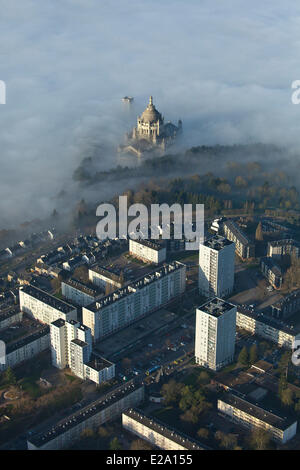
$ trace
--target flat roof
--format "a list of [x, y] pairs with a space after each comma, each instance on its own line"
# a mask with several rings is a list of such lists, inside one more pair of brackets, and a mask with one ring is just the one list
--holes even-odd
[[222, 401], [270, 425], [274, 427], [283, 431], [297, 421], [294, 417], [286, 416], [279, 410], [275, 410], [268, 409], [257, 403], [252, 400], [242, 398], [233, 393], [226, 392], [220, 399]]
[[63, 327], [64, 325], [65, 327], [65, 321], [62, 319], [60, 318], [51, 323], [53, 325], [59, 328]]
[[83, 308], [95, 312], [129, 295], [159, 279], [160, 278], [165, 276], [176, 270], [181, 269], [186, 266], [184, 264], [177, 261], [163, 265], [159, 268], [157, 268], [144, 276], [132, 282], [126, 286], [117, 290], [111, 294], [107, 295]]
[[95, 401], [92, 402], [80, 410], [69, 415], [55, 424], [51, 426], [50, 425], [46, 426], [44, 430], [34, 435], [31, 435], [28, 441], [37, 447], [40, 447], [46, 444], [60, 435], [68, 431], [82, 422], [99, 413], [99, 412], [117, 402], [134, 391], [143, 387], [134, 381], [130, 381], [120, 387], [118, 387]]
[[85, 365], [97, 371], [100, 371], [107, 368], [111, 367], [113, 364], [113, 363], [102, 357], [94, 356], [92, 356], [91, 360], [87, 363]]
[[282, 321], [266, 315], [260, 312], [255, 312], [238, 306], [237, 308], [237, 312], [252, 318], [260, 322], [270, 326], [277, 330], [279, 330], [294, 336], [299, 332], [299, 329], [294, 329], [291, 325], [291, 327], [286, 324], [286, 323]]
[[282, 276], [282, 272], [281, 269], [276, 263], [273, 258], [269, 257], [265, 257], [261, 258], [261, 263], [264, 263], [268, 268], [270, 270], [277, 276], [280, 277]]
[[232, 310], [235, 306], [235, 305], [221, 299], [217, 297], [215, 297], [199, 307], [196, 309], [213, 316], [215, 317], [219, 317], [225, 313], [226, 312]]
[[87, 345], [87, 343], [77, 338], [73, 338], [75, 339], [71, 340], [71, 343], [73, 343], [81, 347], [83, 347]]
[[79, 280], [74, 278], [70, 278], [70, 279], [62, 281], [62, 284], [65, 284], [86, 294], [92, 297], [96, 297], [100, 292], [98, 288], [97, 290], [94, 286], [87, 285]]
[[219, 235], [215, 235], [204, 242], [203, 245], [210, 248], [215, 250], [218, 251], [222, 250], [224, 247], [235, 244], [231, 241], [224, 237]]
[[281, 299], [278, 300], [278, 301], [271, 305], [271, 307], [276, 308], [281, 308], [285, 305], [288, 304], [294, 300], [300, 298], [300, 289], [297, 289]]
[[123, 413], [123, 415], [127, 416], [142, 424], [148, 428], [174, 442], [185, 447], [189, 450], [209, 450], [211, 449], [207, 446], [179, 431], [172, 427], [168, 426], [157, 419], [146, 415], [137, 409], [131, 408]]
[[233, 220], [226, 220], [225, 222], [224, 220], [224, 225], [226, 225], [236, 237], [240, 242], [246, 245], [253, 244], [253, 243]]
[[38, 328], [40, 329], [33, 331], [35, 332], [30, 333], [22, 338], [11, 342], [6, 345], [6, 354], [8, 354], [23, 347], [28, 344], [29, 344], [43, 336], [44, 336], [50, 333], [50, 329], [49, 325], [45, 325]]
[[288, 245], [299, 246], [299, 243], [293, 239], [283, 239], [279, 240], [273, 241], [268, 242], [268, 245], [271, 246], [283, 246]]
[[97, 273], [103, 276], [113, 280], [117, 282], [120, 282], [120, 278], [121, 270], [114, 269], [97, 265], [95, 265], [91, 267], [90, 266], [89, 271], [91, 271]]
[[162, 246], [164, 245], [159, 243], [151, 240], [140, 239], [134, 240], [130, 239], [131, 242], [134, 242], [140, 244], [156, 251], [159, 251], [165, 248], [165, 246]]
[[10, 306], [5, 309], [1, 310], [0, 311], [0, 321], [2, 321], [7, 318], [11, 317], [18, 314], [19, 313], [24, 313], [20, 311], [20, 307], [18, 306]]
[[31, 285], [28, 285], [20, 287], [20, 291], [22, 290], [23, 292], [40, 301], [45, 303], [50, 306], [64, 313], [67, 313], [76, 310], [76, 308], [70, 304], [67, 303], [38, 288]]

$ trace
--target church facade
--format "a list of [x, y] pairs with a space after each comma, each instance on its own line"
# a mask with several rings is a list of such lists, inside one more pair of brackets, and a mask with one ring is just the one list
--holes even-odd
[[163, 154], [168, 146], [174, 142], [178, 134], [182, 132], [182, 123], [180, 119], [177, 126], [170, 122], [165, 123], [163, 117], [154, 105], [152, 96], [150, 96], [149, 103], [145, 110], [137, 119], [137, 125], [130, 133], [126, 134], [126, 145], [119, 148], [120, 151], [133, 153], [139, 156], [146, 152], [151, 152]]

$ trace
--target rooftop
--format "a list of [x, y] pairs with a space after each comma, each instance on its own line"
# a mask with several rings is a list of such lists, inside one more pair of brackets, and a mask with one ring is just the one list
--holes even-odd
[[210, 300], [206, 303], [197, 308], [197, 310], [199, 310], [203, 312], [218, 318], [219, 317], [228, 311], [232, 310], [235, 306], [235, 305], [225, 301], [222, 299], [215, 297], [215, 298]]
[[277, 276], [280, 277], [282, 276], [282, 272], [280, 267], [276, 264], [273, 258], [269, 257], [263, 257], [265, 258], [261, 258], [261, 263], [264, 263], [268, 268], [270, 270]]
[[127, 416], [142, 424], [148, 428], [160, 434], [178, 444], [183, 446], [189, 450], [209, 450], [210, 448], [204, 445], [172, 427], [166, 425], [157, 419], [152, 418], [147, 416], [137, 409], [132, 409], [132, 408], [122, 413]]
[[297, 334], [298, 330], [293, 328], [293, 326], [291, 326], [287, 325], [284, 321], [279, 320], [269, 316], [261, 312], [257, 312], [243, 308], [243, 307], [238, 306], [237, 309], [238, 313], [240, 313], [252, 318], [273, 328], [294, 336]]
[[86, 365], [91, 368], [97, 371], [100, 371], [106, 368], [112, 367], [113, 363], [104, 358], [100, 357], [93, 356], [89, 362]]
[[90, 267], [89, 270], [97, 273], [102, 275], [103, 276], [108, 278], [117, 282], [120, 282], [120, 277], [121, 271], [119, 270], [106, 267], [98, 266], [97, 265]]
[[272, 308], [280, 308], [289, 303], [295, 301], [293, 300], [299, 299], [300, 295], [300, 289], [297, 289], [281, 299], [280, 299], [272, 305]]
[[6, 345], [6, 354], [8, 354], [29, 344], [43, 336], [44, 336], [50, 333], [50, 329], [48, 325], [44, 325], [44, 326], [39, 327], [39, 329], [32, 332], [20, 339], [13, 341], [10, 343]]
[[96, 312], [101, 309], [139, 290], [152, 283], [160, 278], [165, 276], [178, 269], [182, 269], [185, 265], [179, 262], [175, 261], [169, 264], [165, 264], [159, 268], [156, 269], [143, 277], [132, 282], [128, 285], [122, 288], [117, 290], [111, 294], [107, 295], [85, 307], [87, 309], [93, 312]]
[[64, 313], [67, 313], [72, 311], [75, 310], [75, 307], [53, 296], [38, 288], [31, 285], [27, 285], [20, 288], [23, 292], [31, 296], [40, 301], [45, 303], [50, 306]]
[[215, 235], [204, 242], [203, 245], [212, 249], [219, 251], [225, 247], [231, 245], [235, 244], [234, 243], [226, 238], [219, 235]]
[[159, 251], [164, 248], [163, 244], [161, 243], [155, 242], [151, 240], [142, 239], [139, 239], [135, 240], [130, 240], [133, 242], [138, 243], [154, 250]]
[[273, 241], [268, 242], [269, 247], [270, 246], [274, 246], [274, 247], [278, 246], [282, 246], [289, 245], [299, 246], [299, 243], [297, 242], [293, 239], [283, 239], [279, 240]]
[[85, 284], [79, 280], [74, 278], [70, 278], [69, 280], [65, 280], [61, 283], [63, 284], [63, 283], [80, 291], [90, 296], [95, 297], [99, 294], [99, 290], [92, 286], [89, 286]]
[[285, 416], [281, 411], [275, 410], [267, 409], [258, 404], [251, 400], [242, 398], [233, 393], [229, 393], [227, 392], [221, 397], [221, 401], [230, 405], [274, 427], [283, 431], [293, 424], [297, 420], [293, 417]]
[[0, 310], [0, 321], [2, 321], [5, 319], [15, 315], [20, 312], [20, 307], [18, 306], [10, 306], [8, 307]]
[[253, 244], [243, 231], [240, 228], [233, 220], [226, 220], [224, 223], [236, 237], [242, 244], [247, 245], [249, 244]]
[[97, 414], [106, 408], [117, 402], [137, 389], [141, 388], [141, 386], [133, 381], [131, 381], [117, 388], [81, 409], [81, 410], [69, 415], [52, 426], [47, 426], [43, 431], [31, 436], [28, 440], [37, 447], [40, 447], [46, 444], [60, 435], [77, 426], [91, 417]]

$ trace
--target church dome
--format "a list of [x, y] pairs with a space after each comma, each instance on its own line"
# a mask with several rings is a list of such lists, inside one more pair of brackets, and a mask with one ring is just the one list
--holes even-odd
[[162, 117], [153, 104], [153, 101], [152, 96], [150, 96], [149, 103], [147, 107], [141, 116], [142, 121], [151, 123], [159, 121], [162, 122]]

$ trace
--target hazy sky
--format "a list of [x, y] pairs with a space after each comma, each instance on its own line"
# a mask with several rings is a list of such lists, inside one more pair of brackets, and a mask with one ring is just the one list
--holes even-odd
[[[272, 142], [297, 146], [300, 142], [300, 106], [291, 105], [291, 82], [300, 78], [300, 7], [291, 0], [251, 0], [186, 0], [75, 0], [0, 0], [0, 78], [7, 84], [7, 105], [0, 105], [0, 146], [1, 150], [0, 203], [1, 227], [8, 223], [17, 224], [25, 219], [46, 215], [56, 204], [51, 198], [64, 186], [68, 188], [73, 171], [94, 144], [108, 139], [117, 146], [125, 130], [130, 129], [135, 119], [135, 113], [143, 110], [151, 93], [155, 103], [167, 120], [183, 119], [185, 136], [192, 145], [244, 142]], [[120, 98], [125, 95], [135, 96], [134, 113], [126, 112]], [[108, 155], [103, 155], [103, 166], [113, 165]]]

